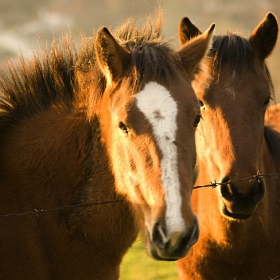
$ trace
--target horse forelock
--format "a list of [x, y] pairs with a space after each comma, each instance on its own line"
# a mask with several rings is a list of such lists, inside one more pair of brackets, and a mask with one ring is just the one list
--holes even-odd
[[114, 33], [119, 40], [120, 44], [130, 52], [132, 56], [132, 63], [136, 70], [134, 73], [130, 73], [131, 77], [136, 83], [139, 86], [143, 85], [152, 80], [159, 80], [161, 79], [167, 81], [177, 76], [179, 71], [182, 71], [181, 66], [177, 57], [169, 46], [168, 41], [165, 41], [162, 36], [162, 21], [161, 14], [157, 13], [155, 17], [146, 19], [143, 25], [138, 28], [135, 24], [134, 20], [130, 19]]
[[214, 36], [213, 40], [212, 47], [209, 54], [213, 61], [213, 67], [215, 71], [218, 75], [225, 64], [236, 73], [234, 74], [238, 77], [244, 67], [250, 67], [250, 68], [254, 67], [254, 52], [248, 40], [236, 34], [228, 33], [227, 35], [219, 36]]
[[[239, 35], [233, 33], [229, 33], [226, 35], [222, 35], [214, 36], [213, 40], [212, 47], [209, 52], [210, 70], [211, 76], [214, 80], [219, 78], [224, 66], [228, 68], [231, 73], [229, 73], [231, 79], [234, 80], [238, 79], [244, 70], [245, 69], [250, 69], [250, 71], [254, 71], [255, 67], [255, 63], [256, 55], [251, 45], [247, 39]], [[270, 73], [266, 63], [264, 63], [265, 74], [266, 74], [272, 94], [274, 94], [274, 89]]]
[[[130, 84], [130, 92], [136, 92], [144, 86], [148, 81], [161, 79], [165, 80], [176, 77], [175, 71], [182, 71], [181, 65], [166, 41], [162, 38], [162, 16], [159, 10], [155, 16], [145, 18], [143, 24], [139, 23], [136, 24], [133, 18], [129, 18], [121, 25], [116, 28], [112, 33], [119, 44], [131, 53], [133, 69], [128, 66], [124, 69], [123, 77], [119, 81], [124, 87]], [[90, 38], [83, 37], [81, 50], [78, 61], [75, 67], [79, 88], [85, 94], [80, 94], [82, 102], [90, 98], [92, 102], [88, 105], [92, 106], [89, 115], [93, 115], [97, 105], [106, 87], [106, 80], [99, 70], [96, 60], [93, 46], [94, 44], [94, 36]], [[91, 87], [91, 97], [88, 97], [89, 87]]]

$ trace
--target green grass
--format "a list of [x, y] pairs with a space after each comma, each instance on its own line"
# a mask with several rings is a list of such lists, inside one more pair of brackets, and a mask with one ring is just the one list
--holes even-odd
[[139, 237], [125, 256], [121, 266], [120, 276], [120, 280], [158, 280], [156, 279], [165, 280], [174, 280], [178, 279], [176, 264], [176, 262], [171, 262], [157, 261], [150, 258], [147, 254], [145, 250], [142, 242]]

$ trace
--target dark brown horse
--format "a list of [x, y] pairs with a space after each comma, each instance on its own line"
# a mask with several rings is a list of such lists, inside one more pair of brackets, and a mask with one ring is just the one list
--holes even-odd
[[185, 255], [198, 238], [198, 224], [191, 206], [192, 174], [196, 159], [194, 134], [200, 118], [200, 107], [190, 82], [210, 46], [214, 24], [204, 35], [174, 52], [161, 37], [161, 17], [154, 26], [149, 18], [142, 28], [137, 28], [131, 19], [112, 35], [107, 28], [101, 28], [94, 38], [83, 38], [80, 50], [76, 52], [69, 36], [53, 46], [50, 52], [37, 53], [29, 62], [22, 59], [19, 65], [10, 65], [10, 75], [2, 74], [0, 78], [2, 96], [0, 104], [0, 279], [64, 279], [118, 279], [121, 259], [135, 239], [139, 229], [144, 233], [148, 254], [159, 260], [176, 260]]
[[[192, 248], [187, 256], [178, 262], [180, 279], [203, 280], [234, 280], [279, 279], [280, 275], [280, 176], [263, 177], [259, 174], [280, 173], [280, 133], [263, 124], [265, 113], [273, 94], [271, 79], [266, 65], [265, 60], [272, 51], [277, 40], [278, 28], [277, 18], [269, 12], [264, 19], [255, 29], [249, 39], [233, 34], [214, 37], [212, 48], [209, 53], [208, 69], [212, 77], [207, 76], [207, 71], [199, 75], [193, 85], [201, 104], [202, 114], [202, 120], [196, 133], [196, 142], [198, 162], [198, 174], [196, 185], [199, 186], [217, 182], [216, 188], [199, 188], [194, 191], [193, 198], [193, 206], [197, 215], [201, 231], [199, 240]], [[201, 33], [188, 19], [184, 18], [181, 22], [179, 30], [182, 44]]]

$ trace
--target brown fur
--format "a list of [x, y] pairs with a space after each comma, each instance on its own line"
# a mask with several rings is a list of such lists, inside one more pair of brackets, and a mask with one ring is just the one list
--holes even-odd
[[[193, 206], [198, 217], [201, 231], [199, 240], [192, 248], [186, 257], [178, 261], [180, 279], [212, 280], [233, 279], [239, 280], [274, 279], [280, 275], [280, 255], [279, 251], [280, 235], [280, 216], [278, 215], [280, 202], [280, 176], [268, 177], [258, 182], [254, 180], [236, 183], [234, 190], [232, 181], [246, 178], [256, 175], [258, 171], [262, 174], [280, 173], [280, 135], [279, 125], [275, 126], [276, 120], [276, 110], [269, 113], [271, 128], [264, 125], [264, 120], [267, 104], [273, 92], [270, 76], [264, 60], [271, 52], [277, 40], [278, 25], [276, 18], [271, 12], [265, 18], [254, 31], [249, 40], [237, 35], [231, 34], [214, 37], [212, 49], [209, 53], [209, 70], [213, 75], [212, 79], [202, 75], [197, 77], [194, 86], [197, 96], [201, 100], [203, 120], [200, 124], [196, 134], [196, 142], [198, 158], [198, 177], [195, 185], [204, 185], [210, 182], [222, 182], [227, 183], [214, 189], [210, 188], [203, 188], [195, 190], [193, 194]], [[190, 35], [180, 36], [182, 44]], [[188, 24], [189, 20], [182, 20], [181, 25]], [[234, 200], [241, 201], [238, 206], [234, 205]], [[263, 198], [261, 193], [264, 186], [265, 194]], [[191, 30], [197, 30], [192, 25]], [[255, 189], [261, 190], [259, 194]]]
[[[186, 254], [189, 247], [189, 232], [198, 226], [191, 206], [192, 170], [195, 163], [194, 122], [199, 112], [198, 102], [190, 85], [190, 72], [194, 71], [184, 60], [190, 50], [182, 48], [179, 52], [173, 51], [161, 37], [161, 17], [154, 28], [150, 20], [141, 28], [137, 28], [132, 19], [116, 30], [114, 37], [107, 28], [103, 28], [92, 38], [84, 38], [78, 51], [67, 34], [61, 42], [53, 45], [50, 54], [47, 50], [36, 55], [31, 59], [10, 66], [10, 75], [0, 74], [1, 97], [0, 106], [0, 279], [68, 279], [118, 279], [121, 259], [135, 239], [140, 229], [145, 237], [147, 246], [154, 241], [146, 225], [164, 223], [165, 212], [160, 167], [161, 153], [152, 134], [151, 128], [141, 112], [135, 107], [134, 96], [147, 82], [154, 81], [165, 86], [178, 104], [178, 131], [175, 139], [178, 149], [178, 172], [184, 198], [182, 205], [186, 232], [181, 232], [173, 248], [161, 248], [165, 255], [161, 256], [147, 250], [155, 258], [175, 259]], [[192, 46], [190, 52], [196, 54], [192, 62], [195, 66], [205, 56], [212, 32], [208, 32]], [[46, 210], [34, 215], [35, 210]], [[152, 244], [156, 249], [158, 244]]]

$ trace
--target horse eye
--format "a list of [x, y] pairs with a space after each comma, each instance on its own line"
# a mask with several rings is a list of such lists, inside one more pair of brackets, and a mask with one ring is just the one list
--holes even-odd
[[195, 117], [194, 124], [193, 123], [194, 127], [197, 127], [199, 123], [201, 118], [202, 118], [201, 114], [199, 114]]
[[199, 102], [201, 109], [205, 110], [205, 106], [203, 102], [200, 100], [199, 101]]
[[270, 101], [270, 100], [274, 100], [270, 97], [271, 96], [267, 97], [265, 101], [263, 106], [266, 107], [269, 105]]
[[122, 122], [120, 122], [119, 125], [119, 127], [123, 132], [128, 133], [129, 131], [129, 130], [126, 125]]

